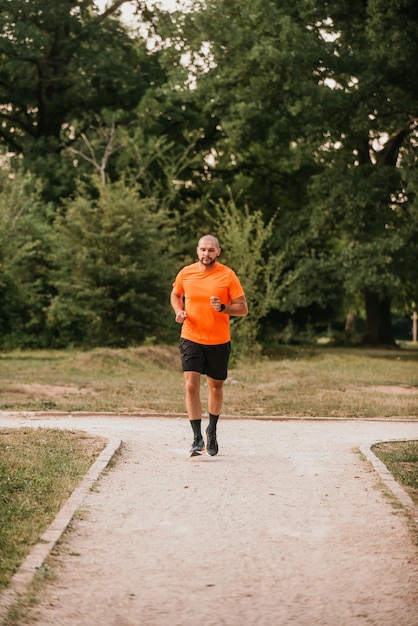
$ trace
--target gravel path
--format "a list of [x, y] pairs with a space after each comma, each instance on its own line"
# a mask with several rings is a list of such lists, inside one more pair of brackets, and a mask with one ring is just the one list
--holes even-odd
[[201, 622], [208, 626], [285, 626], [418, 625], [418, 549], [403, 509], [396, 509], [378, 485], [379, 475], [357, 450], [379, 440], [418, 439], [418, 422], [305, 420], [221, 420], [219, 426], [220, 455], [189, 458], [187, 452], [191, 439], [191, 427], [185, 418], [84, 417], [12, 418], [0, 415], [0, 426], [44, 426], [77, 429], [123, 441], [122, 455], [116, 466], [101, 477], [94, 490], [88, 490], [82, 501], [83, 518], [74, 520], [72, 530], [65, 537], [63, 554], [57, 560], [57, 579], [46, 587], [41, 601], [35, 610], [36, 624], [54, 626], [186, 626]]

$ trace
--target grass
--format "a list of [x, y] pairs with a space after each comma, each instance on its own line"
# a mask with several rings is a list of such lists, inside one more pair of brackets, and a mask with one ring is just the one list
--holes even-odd
[[376, 444], [372, 449], [378, 458], [383, 462], [394, 477], [404, 488], [416, 505], [418, 505], [418, 441], [399, 441], [397, 442], [388, 442]]
[[[230, 369], [225, 391], [223, 415], [250, 416], [284, 416], [353, 418], [394, 417], [403, 418], [418, 417], [418, 349], [408, 348], [397, 350], [338, 349], [321, 347], [304, 349], [286, 347], [274, 355], [255, 362], [237, 362]], [[132, 413], [184, 413], [184, 393], [177, 346], [144, 346], [124, 350], [98, 349], [86, 352], [76, 351], [60, 351], [6, 352], [0, 353], [0, 377], [2, 384], [0, 395], [0, 410], [54, 411], [77, 412], [82, 411]], [[207, 390], [203, 380], [203, 400]]]
[[59, 510], [105, 445], [105, 440], [82, 432], [65, 431], [57, 429], [0, 429], [0, 590], [7, 586], [11, 578], [32, 547], [51, 523]]

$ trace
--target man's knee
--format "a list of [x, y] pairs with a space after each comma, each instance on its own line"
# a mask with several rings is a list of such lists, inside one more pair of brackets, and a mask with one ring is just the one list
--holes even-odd
[[209, 377], [207, 379], [209, 389], [215, 393], [220, 393], [223, 389], [224, 381], [222, 380], [213, 379]]
[[185, 386], [186, 394], [191, 395], [195, 395], [193, 394], [199, 393], [200, 387], [200, 375], [194, 372], [192, 373], [185, 373]]

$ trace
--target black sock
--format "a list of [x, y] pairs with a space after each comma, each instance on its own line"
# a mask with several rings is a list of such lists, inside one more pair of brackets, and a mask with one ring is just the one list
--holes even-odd
[[202, 438], [201, 429], [201, 419], [196, 419], [198, 420], [190, 420], [190, 423], [192, 427], [195, 438]]
[[209, 413], [209, 420], [208, 431], [213, 433], [217, 430], [216, 429], [219, 416], [220, 415], [216, 415]]

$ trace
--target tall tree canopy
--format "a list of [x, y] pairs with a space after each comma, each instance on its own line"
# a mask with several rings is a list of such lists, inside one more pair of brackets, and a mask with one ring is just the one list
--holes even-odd
[[416, 192], [409, 173], [416, 165], [418, 98], [417, 88], [418, 10], [413, 0], [337, 0], [330, 2], [255, 0], [210, 0], [195, 13], [171, 16], [171, 27], [177, 31], [176, 48], [190, 50], [191, 58], [209, 50], [197, 73], [197, 91], [201, 99], [204, 116], [215, 119], [219, 130], [212, 152], [215, 163], [210, 181], [228, 182], [233, 190], [241, 192], [243, 200], [269, 217], [279, 206], [276, 234], [277, 250], [286, 250], [289, 289], [277, 306], [292, 311], [314, 305], [325, 307], [345, 292], [347, 304], [362, 294], [367, 320], [365, 340], [372, 343], [394, 343], [390, 314], [392, 301], [403, 307], [417, 301], [417, 272], [405, 261], [412, 258], [417, 245]]
[[120, 2], [115, 2], [113, 8], [100, 15], [93, 0], [66, 0], [58, 2], [46, 2], [42, 0], [0, 0], [0, 140], [11, 153], [24, 157], [26, 166], [34, 173], [49, 182], [49, 197], [56, 198], [69, 192], [66, 188], [70, 168], [58, 158], [63, 150], [74, 143], [105, 110], [125, 113], [125, 118], [132, 119], [134, 110], [149, 88], [164, 81], [157, 54], [149, 54], [144, 39], [131, 37], [115, 12]]
[[[373, 344], [394, 343], [390, 311], [409, 311], [418, 305], [417, 246], [418, 247], [417, 121], [418, 119], [418, 9], [414, 0], [207, 0], [190, 2], [188, 11], [147, 10], [142, 0], [133, 0], [154, 38], [128, 30], [118, 18], [124, 0], [115, 0], [100, 14], [92, 0], [67, 0], [47, 3], [45, 0], [0, 0], [0, 151], [8, 153], [9, 172], [0, 178], [0, 197], [7, 199], [7, 208], [0, 206], [0, 230], [6, 224], [20, 224], [23, 244], [19, 255], [1, 255], [0, 318], [7, 320], [12, 334], [14, 302], [19, 302], [21, 329], [46, 324], [60, 341], [86, 338], [92, 343], [123, 321], [112, 341], [129, 344], [131, 334], [138, 338], [162, 333], [156, 318], [154, 331], [146, 320], [141, 320], [135, 301], [142, 294], [148, 298], [147, 288], [156, 292], [160, 266], [141, 257], [140, 266], [134, 267], [136, 241], [150, 251], [163, 233], [168, 238], [160, 250], [166, 259], [187, 260], [195, 245], [196, 233], [213, 226], [213, 214], [221, 233], [225, 207], [234, 207], [235, 244], [245, 229], [253, 224], [256, 232], [268, 233], [268, 252], [258, 249], [260, 263], [266, 263], [267, 275], [274, 266], [280, 269], [280, 282], [269, 293], [270, 307], [279, 311], [274, 319], [342, 321], [348, 309], [359, 306], [367, 314], [364, 340]], [[133, 234], [133, 249], [108, 258], [106, 241], [125, 217]], [[83, 328], [82, 314], [74, 325], [72, 302], [87, 308], [97, 327]], [[23, 190], [30, 180], [34, 200], [20, 198], [14, 207], [10, 185]], [[141, 236], [140, 219], [153, 226], [146, 230], [150, 248]], [[0, 232], [1, 241], [7, 241], [7, 230]], [[274, 253], [278, 262], [267, 267]], [[90, 175], [99, 171], [101, 182]], [[84, 237], [73, 226], [87, 231]]]
[[312, 225], [323, 241], [324, 236], [338, 236], [340, 244], [332, 253], [337, 263], [337, 272], [346, 292], [352, 296], [357, 292], [363, 293], [366, 313], [365, 342], [390, 344], [394, 342], [390, 313], [392, 302], [405, 306], [417, 301], [416, 274], [413, 280], [405, 262], [418, 242], [418, 225], [416, 221], [416, 191], [408, 182], [408, 171], [416, 166], [418, 103], [417, 68], [413, 61], [418, 52], [418, 11], [415, 3], [408, 0], [402, 2], [371, 0], [367, 2], [338, 2], [312, 12], [320, 23], [327, 26], [330, 53], [326, 61], [323, 75], [329, 91], [326, 112], [329, 127], [329, 143], [320, 150], [325, 169], [312, 184]]

